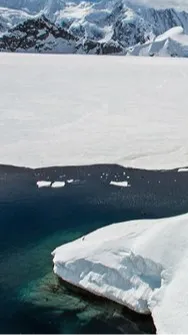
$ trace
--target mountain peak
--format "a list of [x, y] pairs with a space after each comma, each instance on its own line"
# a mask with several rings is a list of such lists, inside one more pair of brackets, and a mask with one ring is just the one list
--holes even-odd
[[[154, 49], [153, 43], [157, 43], [157, 55], [160, 54], [159, 41], [156, 41], [157, 38], [174, 27], [182, 27], [185, 36], [188, 32], [188, 12], [184, 11], [178, 11], [173, 8], [159, 8], [159, 9], [148, 7], [149, 2], [142, 0], [139, 1], [115, 0], [108, 1], [104, 0], [93, 2], [85, 1], [79, 2], [70, 2], [62, 0], [7, 0], [0, 0], [0, 5], [6, 4], [10, 8], [0, 8], [1, 17], [0, 20], [0, 28], [3, 33], [0, 38], [1, 42], [1, 50], [12, 51], [53, 52], [67, 52], [66, 47], [61, 49], [60, 45], [65, 44], [65, 40], [69, 43], [68, 52], [95, 53], [99, 54], [102, 53], [142, 54], [143, 50], [148, 50], [149, 44], [153, 51]], [[185, 50], [185, 43], [186, 37], [182, 40], [178, 34], [173, 43], [173, 48], [178, 39], [181, 39], [180, 44], [180, 50], [183, 42], [183, 46], [182, 50]], [[165, 39], [169, 55], [174, 54], [174, 52], [169, 51], [172, 46], [172, 42]], [[150, 55], [149, 51], [147, 52], [143, 52]], [[16, 10], [11, 7], [17, 8]]]

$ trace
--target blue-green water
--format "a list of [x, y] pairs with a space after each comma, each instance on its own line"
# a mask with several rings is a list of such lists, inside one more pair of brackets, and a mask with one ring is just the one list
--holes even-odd
[[[80, 230], [72, 227], [70, 230], [60, 230], [45, 238], [41, 238], [35, 242], [24, 243], [24, 247], [13, 246], [8, 250], [1, 252], [0, 268], [1, 266], [0, 293], [0, 298], [2, 302], [0, 306], [0, 333], [106, 333], [121, 333], [126, 331], [139, 333], [140, 329], [137, 320], [132, 324], [131, 319], [128, 315], [116, 306], [97, 302], [92, 299], [85, 299], [74, 294], [65, 288], [58, 285], [57, 280], [53, 274], [52, 269], [52, 259], [50, 253], [56, 246], [74, 239], [86, 233], [88, 230], [87, 226], [80, 226]], [[102, 225], [96, 222], [89, 228], [94, 229]], [[143, 327], [141, 321], [141, 329], [151, 329], [146, 323]], [[25, 242], [31, 238], [30, 234], [24, 236]], [[8, 237], [9, 230], [6, 232]]]
[[[51, 253], [55, 247], [111, 223], [133, 219], [150, 218], [170, 216], [188, 212], [188, 182], [186, 174], [178, 173], [177, 169], [168, 172], [160, 171], [149, 171], [128, 169], [115, 165], [99, 165], [88, 167], [70, 167], [38, 169], [34, 170], [4, 166], [0, 166], [0, 308], [0, 333], [137, 333], [146, 332], [151, 333], [154, 329], [150, 318], [143, 318], [109, 303], [95, 301], [93, 297], [84, 298], [58, 285], [52, 271], [52, 260]], [[37, 180], [45, 180], [79, 180], [75, 185], [68, 184], [61, 189], [45, 188], [38, 189], [36, 185]], [[111, 180], [120, 181], [127, 178], [131, 186], [124, 188], [109, 185]]]

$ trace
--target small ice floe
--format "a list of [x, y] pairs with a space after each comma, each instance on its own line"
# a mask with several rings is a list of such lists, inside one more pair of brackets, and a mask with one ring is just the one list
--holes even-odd
[[53, 182], [53, 183], [51, 187], [54, 188], [60, 188], [65, 186], [65, 182], [63, 181], [57, 181]]
[[67, 183], [73, 183], [74, 181], [74, 179], [71, 179], [67, 180]]
[[65, 182], [63, 181], [56, 181], [52, 183], [52, 181], [37, 181], [37, 183], [36, 183], [38, 187], [38, 188], [47, 187], [58, 188], [63, 187], [65, 186]]
[[188, 172], [188, 168], [181, 168], [177, 170], [179, 171], [177, 172]]
[[118, 181], [120, 182], [116, 181], [118, 182], [114, 181], [111, 181], [110, 184], [111, 185], [123, 187], [130, 187], [131, 185], [127, 182], [129, 181]]
[[36, 183], [38, 187], [39, 188], [46, 187], [50, 187], [51, 183], [51, 181], [37, 181], [37, 183]]
[[84, 184], [85, 182], [85, 180], [75, 179], [70, 179], [66, 181], [68, 184], [79, 185], [80, 184]]

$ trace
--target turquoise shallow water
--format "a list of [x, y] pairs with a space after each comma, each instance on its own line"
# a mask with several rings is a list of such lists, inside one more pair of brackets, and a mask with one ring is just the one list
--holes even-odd
[[[143, 323], [143, 320], [136, 320], [130, 316], [120, 308], [108, 303], [95, 301], [94, 297], [84, 298], [68, 290], [64, 287], [59, 285], [57, 280], [52, 271], [52, 258], [50, 253], [56, 246], [74, 239], [84, 234], [88, 231], [87, 226], [81, 226], [79, 231], [73, 228], [70, 230], [60, 230], [50, 236], [29, 244], [23, 248], [15, 247], [8, 254], [7, 252], [1, 253], [1, 259], [0, 264], [2, 273], [0, 281], [1, 286], [0, 295], [0, 299], [4, 302], [1, 306], [0, 311], [0, 332], [3, 333], [102, 333], [111, 333], [134, 332], [138, 333], [142, 330], [149, 330], [148, 322]], [[95, 224], [91, 227], [94, 229], [100, 224]]]
[[[105, 165], [74, 167], [53, 167], [33, 170], [0, 165], [0, 307], [0, 333], [143, 333], [150, 333], [154, 331], [151, 319], [142, 317], [104, 301], [100, 303], [92, 297], [83, 298], [58, 285], [52, 271], [52, 260], [51, 253], [55, 247], [111, 223], [135, 219], [166, 217], [188, 212], [188, 179], [186, 174], [180, 173], [176, 170], [166, 171], [150, 171], [126, 168], [116, 165]], [[59, 189], [47, 188], [38, 189], [36, 182], [43, 179], [53, 181], [77, 180], [75, 184], [66, 183], [65, 187]], [[131, 186], [123, 188], [110, 185], [111, 180], [119, 181], [126, 180], [126, 175]]]

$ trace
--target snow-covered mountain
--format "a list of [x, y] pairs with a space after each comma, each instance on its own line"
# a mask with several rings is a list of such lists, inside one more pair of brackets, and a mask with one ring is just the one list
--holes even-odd
[[[143, 2], [140, 4], [135, 1], [129, 2], [126, 0], [115, 0], [109, 1], [103, 0], [94, 2], [80, 1], [69, 2], [61, 0], [13, 0], [0, 0], [0, 51], [7, 51], [47, 52], [76, 53], [107, 54], [150, 55], [158, 55], [179, 56], [187, 57], [188, 40], [187, 36], [188, 32], [188, 12], [180, 8], [152, 8]], [[175, 30], [170, 30], [175, 27], [180, 27]]]
[[22, 10], [33, 12], [37, 12], [43, 9], [47, 2], [46, 0], [0, 0], [0, 6], [9, 8], [13, 9]]

